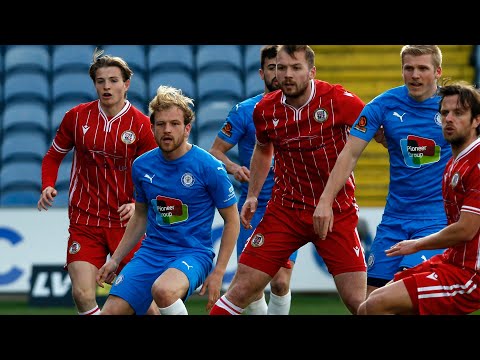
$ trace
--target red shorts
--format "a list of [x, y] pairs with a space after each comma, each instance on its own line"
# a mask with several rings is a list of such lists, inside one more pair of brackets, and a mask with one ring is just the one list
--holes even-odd
[[335, 214], [333, 231], [329, 232], [325, 240], [320, 240], [313, 227], [313, 210], [301, 210], [284, 208], [274, 203], [269, 203], [263, 218], [249, 239], [238, 261], [241, 263], [264, 272], [273, 277], [281, 267], [291, 268], [288, 261], [290, 255], [308, 242], [312, 242], [315, 246], [318, 253], [323, 259], [329, 271], [333, 276], [347, 272], [366, 271], [366, 264], [363, 250], [357, 230], [358, 216], [356, 207], [354, 206], [344, 212]]
[[403, 280], [409, 294], [415, 310], [419, 315], [463, 315], [468, 314], [480, 309], [480, 291], [479, 284], [480, 280], [478, 274], [469, 269], [463, 269], [449, 263], [442, 261], [444, 255], [440, 254], [434, 256], [428, 260], [423, 262], [412, 268], [404, 270], [395, 274], [393, 281]]
[[[74, 224], [70, 224], [69, 229], [70, 235], [68, 241], [66, 268], [69, 263], [76, 261], [85, 261], [94, 265], [99, 268], [105, 264], [108, 255], [113, 254], [124, 234], [126, 228], [111, 228], [90, 226]], [[128, 263], [141, 245], [141, 240], [135, 247], [122, 261], [119, 265], [117, 273]]]

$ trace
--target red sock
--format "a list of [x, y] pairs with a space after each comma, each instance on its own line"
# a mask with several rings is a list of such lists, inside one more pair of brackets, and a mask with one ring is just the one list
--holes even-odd
[[210, 315], [241, 315], [244, 309], [242, 309], [230, 302], [224, 295], [219, 299], [217, 301], [212, 308], [209, 314]]

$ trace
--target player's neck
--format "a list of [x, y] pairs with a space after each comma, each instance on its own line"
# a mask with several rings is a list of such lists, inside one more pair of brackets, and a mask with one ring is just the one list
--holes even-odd
[[309, 99], [312, 91], [311, 85], [312, 87], [312, 83], [313, 82], [309, 81], [308, 85], [303, 93], [293, 97], [289, 96], [288, 96], [284, 93], [286, 98], [285, 101], [287, 104], [297, 109], [298, 109], [305, 105]]
[[103, 111], [107, 116], [109, 118], [111, 118], [115, 116], [122, 110], [125, 105], [125, 104], [123, 101], [118, 103], [110, 105], [106, 105], [102, 103], [100, 103], [100, 105]]
[[185, 141], [183, 144], [173, 151], [169, 152], [168, 152], [163, 151], [163, 156], [166, 160], [171, 161], [178, 159], [183, 156], [189, 151], [192, 149], [193, 145]]

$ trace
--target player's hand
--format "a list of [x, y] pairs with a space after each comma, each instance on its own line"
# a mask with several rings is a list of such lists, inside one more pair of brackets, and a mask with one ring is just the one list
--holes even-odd
[[386, 148], [388, 149], [388, 146], [386, 138], [384, 132], [384, 128], [382, 127], [384, 126], [380, 127], [374, 136], [374, 138], [376, 142], [381, 144]]
[[331, 232], [333, 229], [334, 217], [332, 208], [330, 204], [328, 204], [320, 199], [319, 203], [318, 203], [313, 215], [313, 224], [315, 233], [318, 234], [321, 240], [325, 240], [328, 232]]
[[97, 273], [96, 278], [96, 282], [100, 287], [104, 288], [104, 283], [112, 284], [116, 276], [117, 276], [116, 271], [118, 267], [118, 264], [114, 259], [110, 258], [99, 270]]
[[122, 221], [130, 219], [133, 215], [135, 210], [135, 203], [127, 203], [120, 206], [117, 211], [119, 213], [120, 217], [120, 221]]
[[223, 274], [217, 273], [214, 269], [207, 277], [202, 286], [199, 292], [199, 296], [204, 296], [208, 289], [208, 300], [206, 306], [205, 305], [206, 312], [209, 312], [216, 302], [220, 297], [221, 286], [223, 279]]
[[256, 211], [258, 204], [258, 200], [256, 197], [250, 196], [252, 197], [248, 197], [242, 207], [240, 215], [241, 224], [243, 225], [245, 229], [252, 229], [252, 225], [250, 223], [253, 216]]
[[250, 178], [250, 171], [247, 167], [243, 166], [237, 166], [233, 172], [232, 172], [234, 176], [235, 179], [240, 182], [248, 182]]
[[416, 240], [404, 240], [397, 243], [385, 251], [386, 255], [391, 257], [392, 256], [408, 255], [411, 254], [415, 253], [418, 251], [417, 247], [418, 239], [414, 239]]
[[42, 192], [40, 196], [39, 200], [37, 204], [37, 207], [39, 211], [44, 210], [48, 210], [48, 207], [50, 207], [53, 205], [54, 197], [56, 197], [58, 193], [56, 189], [50, 186], [47, 186]]

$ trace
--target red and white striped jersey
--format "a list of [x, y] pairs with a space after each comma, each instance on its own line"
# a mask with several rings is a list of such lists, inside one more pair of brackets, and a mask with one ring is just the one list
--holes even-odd
[[[315, 208], [337, 159], [345, 144], [351, 128], [364, 106], [364, 102], [356, 95], [344, 89], [341, 85], [331, 84], [316, 79], [311, 81], [312, 92], [308, 101], [301, 107], [297, 109], [287, 104], [283, 92], [279, 90], [266, 94], [255, 107], [253, 117], [256, 130], [257, 141], [261, 144], [272, 142], [274, 146], [275, 172], [275, 182], [272, 192], [272, 201], [287, 207], [300, 209]], [[345, 185], [338, 193], [333, 206], [333, 211], [341, 211], [350, 207], [355, 201], [354, 192], [355, 184], [353, 172]]]
[[[448, 224], [459, 221], [461, 211], [469, 212], [480, 215], [480, 139], [477, 139], [459, 154], [455, 159], [451, 158], [447, 164], [445, 169], [442, 188], [444, 203]], [[447, 262], [451, 263], [461, 268], [469, 268], [475, 271], [480, 270], [480, 230], [471, 241], [461, 243], [445, 250], [443, 254]]]
[[145, 152], [157, 147], [151, 128], [149, 117], [138, 110], [128, 101], [120, 112], [113, 117], [108, 117], [102, 109], [99, 100], [78, 105], [66, 112], [51, 145], [42, 162], [42, 189], [48, 186], [54, 187], [57, 179], [59, 166], [66, 154], [73, 149], [74, 153], [70, 180], [69, 199], [69, 218], [72, 223], [94, 226], [111, 227], [125, 227], [127, 222], [121, 222], [117, 211], [120, 205], [134, 201], [133, 196], [133, 182], [131, 176], [131, 169], [134, 159]]

